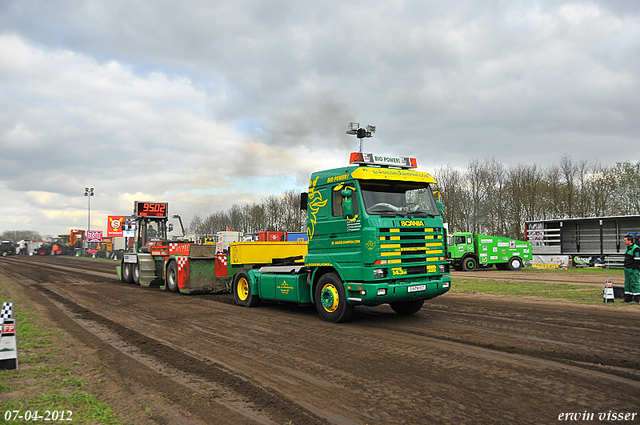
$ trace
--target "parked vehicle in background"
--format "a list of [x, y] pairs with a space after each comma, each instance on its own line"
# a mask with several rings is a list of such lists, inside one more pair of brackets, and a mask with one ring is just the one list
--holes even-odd
[[4, 256], [11, 255], [16, 255], [16, 245], [14, 241], [9, 239], [5, 240], [0, 241], [0, 255]]
[[504, 237], [475, 234], [468, 232], [458, 232], [448, 236], [447, 256], [452, 266], [459, 271], [472, 271], [479, 267], [490, 267], [494, 265], [501, 270], [519, 270], [524, 266], [524, 262], [532, 260], [531, 243]]

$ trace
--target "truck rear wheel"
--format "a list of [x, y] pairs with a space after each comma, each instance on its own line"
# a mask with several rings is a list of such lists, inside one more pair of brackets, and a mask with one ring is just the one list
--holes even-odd
[[122, 282], [127, 283], [131, 283], [133, 282], [133, 278], [131, 268], [131, 264], [122, 262], [121, 265], [121, 277]]
[[316, 285], [314, 297], [316, 307], [321, 317], [328, 322], [336, 323], [348, 321], [353, 313], [354, 307], [348, 304], [345, 291], [344, 286], [339, 276], [334, 273], [328, 273], [321, 277]]
[[254, 307], [260, 304], [260, 298], [256, 295], [252, 294], [251, 282], [247, 274], [242, 271], [235, 276], [233, 284], [233, 288], [234, 298], [237, 305], [247, 307]]
[[463, 259], [463, 267], [464, 271], [472, 271], [476, 269], [477, 265], [477, 261], [474, 257], [470, 256]]
[[414, 301], [398, 302], [393, 302], [389, 303], [390, 307], [399, 315], [411, 315], [419, 311], [423, 307], [424, 300], [412, 300]]
[[178, 292], [179, 289], [177, 281], [177, 267], [175, 261], [171, 261], [167, 267], [166, 278], [166, 287], [172, 292]]
[[508, 266], [509, 270], [510, 270], [514, 271], [519, 270], [522, 268], [523, 264], [522, 260], [518, 257], [512, 257], [509, 261]]

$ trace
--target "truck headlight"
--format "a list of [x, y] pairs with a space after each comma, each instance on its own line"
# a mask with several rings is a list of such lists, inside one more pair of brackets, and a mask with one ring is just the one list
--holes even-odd
[[374, 278], [378, 279], [381, 278], [385, 278], [387, 274], [387, 269], [375, 269], [373, 270]]
[[383, 296], [387, 294], [387, 289], [385, 288], [379, 288], [381, 289], [377, 289], [377, 295], [379, 296]]
[[449, 264], [439, 264], [439, 272], [443, 274], [449, 273]]

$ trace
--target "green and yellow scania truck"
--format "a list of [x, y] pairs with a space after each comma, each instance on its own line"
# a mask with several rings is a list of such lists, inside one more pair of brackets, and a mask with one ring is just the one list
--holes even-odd
[[[303, 194], [301, 207], [307, 211], [307, 227], [308, 243], [299, 244], [298, 255], [278, 259], [289, 264], [264, 264], [268, 260], [256, 261], [244, 251], [258, 248], [250, 242], [230, 244], [229, 276], [233, 275], [232, 291], [237, 304], [244, 306], [257, 306], [261, 300], [314, 304], [323, 319], [330, 322], [342, 322], [349, 319], [355, 306], [374, 306], [386, 303], [398, 314], [407, 315], [420, 311], [424, 301], [443, 294], [450, 289], [451, 281], [446, 253], [445, 231], [441, 214], [441, 207], [434, 197], [430, 185], [437, 183], [429, 173], [412, 170], [417, 166], [415, 158], [381, 156], [360, 152], [351, 154], [350, 164], [344, 167], [312, 173], [308, 193]], [[254, 267], [255, 262], [263, 262], [264, 266]]]
[[135, 201], [136, 233], [134, 249], [124, 255], [117, 273], [122, 281], [146, 286], [157, 284], [170, 291], [188, 294], [231, 290], [237, 305], [248, 307], [258, 306], [261, 300], [315, 305], [321, 317], [328, 322], [343, 322], [349, 319], [355, 306], [376, 306], [387, 302], [397, 314], [408, 315], [419, 311], [425, 301], [443, 294], [450, 289], [451, 281], [446, 253], [445, 231], [441, 214], [441, 206], [434, 197], [430, 186], [436, 182], [430, 174], [413, 170], [417, 166], [415, 158], [379, 156], [361, 152], [352, 154], [349, 166], [312, 173], [308, 193], [303, 193], [301, 207], [307, 211], [307, 242], [236, 242], [229, 244], [229, 250], [220, 251], [213, 245], [167, 240], [168, 203]]

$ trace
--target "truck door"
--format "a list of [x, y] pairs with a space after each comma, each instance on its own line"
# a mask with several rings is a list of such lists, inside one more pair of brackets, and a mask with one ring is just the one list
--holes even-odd
[[331, 189], [331, 213], [329, 231], [329, 241], [332, 255], [332, 259], [334, 263], [340, 264], [341, 269], [349, 268], [348, 264], [353, 263], [353, 269], [361, 270], [362, 252], [362, 225], [359, 213], [360, 209], [360, 198], [355, 181], [347, 181], [333, 186]]

